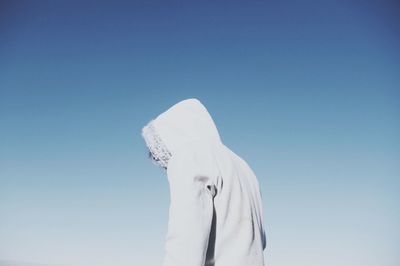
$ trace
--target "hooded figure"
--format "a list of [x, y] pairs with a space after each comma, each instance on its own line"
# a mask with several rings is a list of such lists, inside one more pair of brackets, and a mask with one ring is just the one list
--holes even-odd
[[263, 250], [266, 246], [266, 238], [263, 222], [262, 199], [258, 181], [254, 173], [246, 162], [226, 146], [222, 142], [215, 124], [207, 110], [197, 98], [190, 98], [177, 103], [148, 123], [142, 130], [142, 135], [149, 150], [149, 154], [153, 162], [166, 170], [170, 192], [170, 202], [168, 228], [165, 240], [165, 251], [163, 266], [264, 266]]

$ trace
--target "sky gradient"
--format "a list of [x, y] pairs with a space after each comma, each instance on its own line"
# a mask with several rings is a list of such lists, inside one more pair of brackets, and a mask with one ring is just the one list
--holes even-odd
[[264, 203], [264, 216], [267, 235], [266, 266], [400, 266], [400, 108], [399, 104], [400, 84], [400, 5], [394, 1], [261, 1], [150, 1], [121, 2], [79, 1], [2, 1], [0, 5], [0, 266], [35, 265], [89, 266], [161, 265], [168, 216], [169, 193], [165, 174], [148, 160], [141, 129], [147, 122], [177, 102], [187, 98], [197, 98], [207, 107], [217, 126], [223, 142], [248, 162], [259, 179]]

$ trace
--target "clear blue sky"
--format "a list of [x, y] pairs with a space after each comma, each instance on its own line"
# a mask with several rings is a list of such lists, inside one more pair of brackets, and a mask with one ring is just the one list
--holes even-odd
[[168, 184], [164, 173], [149, 162], [140, 131], [147, 122], [181, 99], [196, 97], [208, 108], [216, 123], [224, 143], [247, 161], [259, 178], [263, 195], [268, 244], [265, 254], [267, 266], [400, 266], [399, 246], [400, 242], [400, 106], [400, 24], [399, 5], [394, 1], [261, 1], [157, 1], [147, 0], [128, 3], [105, 1], [3, 1], [0, 5], [0, 265], [39, 265], [90, 266], [161, 265], [169, 202]]

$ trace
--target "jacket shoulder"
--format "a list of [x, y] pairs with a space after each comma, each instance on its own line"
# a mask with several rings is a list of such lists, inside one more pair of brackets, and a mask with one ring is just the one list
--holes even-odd
[[218, 170], [215, 153], [216, 151], [207, 143], [203, 141], [193, 141], [187, 143], [182, 147], [175, 152], [170, 159], [168, 164], [167, 171], [168, 176], [174, 175], [178, 173], [181, 174], [185, 173], [186, 175], [206, 176], [212, 179], [218, 174]]

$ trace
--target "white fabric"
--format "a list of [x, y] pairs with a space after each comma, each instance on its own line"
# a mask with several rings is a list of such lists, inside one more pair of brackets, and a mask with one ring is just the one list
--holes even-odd
[[266, 236], [263, 224], [262, 199], [258, 181], [253, 171], [245, 161], [226, 146], [222, 142], [214, 122], [207, 110], [198, 99], [190, 98], [179, 102], [149, 122], [142, 130], [142, 135], [156, 163], [167, 169], [167, 175], [170, 187], [170, 201], [168, 230], [165, 241], [165, 254], [162, 266], [264, 266], [263, 250], [266, 246]]

